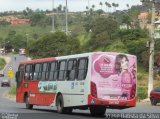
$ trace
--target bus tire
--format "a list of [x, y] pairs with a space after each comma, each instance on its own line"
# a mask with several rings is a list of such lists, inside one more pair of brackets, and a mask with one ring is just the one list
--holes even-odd
[[157, 104], [157, 100], [153, 98], [151, 98], [151, 104], [152, 106], [156, 106]]
[[106, 107], [104, 106], [91, 106], [90, 108], [90, 112], [92, 116], [104, 116], [106, 111]]
[[58, 113], [63, 114], [67, 112], [67, 108], [64, 107], [64, 103], [62, 95], [58, 95], [56, 102], [57, 110]]
[[26, 96], [25, 101], [27, 110], [28, 109], [32, 109], [33, 107], [33, 105], [31, 104], [29, 104], [29, 96]]

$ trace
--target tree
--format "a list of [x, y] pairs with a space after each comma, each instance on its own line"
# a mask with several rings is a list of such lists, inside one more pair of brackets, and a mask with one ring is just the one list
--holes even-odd
[[115, 11], [115, 3], [112, 3], [113, 11], [114, 13]]
[[27, 44], [27, 40], [25, 36], [19, 35], [15, 35], [15, 37], [10, 41], [10, 45], [17, 51], [21, 48], [26, 48]]
[[101, 7], [101, 11], [102, 9], [103, 3], [101, 2], [99, 4]]
[[108, 2], [105, 2], [106, 8], [106, 12], [107, 14]]
[[[79, 52], [79, 42], [76, 38], [71, 36], [68, 36], [64, 33], [60, 32], [56, 32], [54, 33], [50, 33], [46, 34], [40, 39], [31, 43], [27, 49], [28, 54], [29, 53], [31, 57], [36, 58], [59, 56], [65, 55], [74, 54]], [[75, 45], [70, 45], [73, 44]]]
[[129, 10], [129, 4], [126, 4], [126, 5]]
[[100, 47], [105, 47], [110, 44], [113, 39], [112, 38], [113, 33], [117, 30], [118, 26], [117, 27], [117, 22], [110, 16], [107, 18], [105, 18], [101, 17], [96, 19], [92, 24], [92, 29], [91, 27], [92, 33], [91, 38], [87, 43], [85, 47], [90, 51], [94, 51], [96, 49]]
[[1, 21], [0, 19], [0, 27], [4, 27], [8, 25], [10, 25], [10, 23], [5, 20], [3, 20]]
[[129, 27], [133, 27], [131, 25], [131, 21], [132, 21], [130, 17], [127, 15], [123, 15], [122, 19], [122, 23], [127, 24], [127, 29], [129, 29]]
[[[48, 23], [48, 17], [43, 13], [34, 13], [30, 16], [31, 22], [31, 26], [37, 26], [37, 25], [45, 27]], [[51, 21], [50, 20], [50, 22], [51, 22]]]
[[64, 5], [63, 7], [63, 12], [67, 11], [66, 10], [66, 7]]
[[[110, 9], [112, 7], [111, 4], [108, 3], [108, 8]], [[110, 11], [110, 10], [109, 9], [109, 11]]]
[[[115, 9], [118, 7], [119, 7], [119, 4], [117, 3], [117, 4], [115, 4]], [[115, 10], [116, 11], [116, 10]]]
[[62, 5], [60, 4], [57, 8], [58, 13], [59, 12], [62, 12]]
[[90, 9], [88, 8], [90, 7], [86, 6], [86, 14], [89, 14], [88, 10]]
[[90, 7], [86, 6], [86, 10], [90, 9], [88, 8]]
[[92, 8], [94, 12], [95, 5], [93, 3]]

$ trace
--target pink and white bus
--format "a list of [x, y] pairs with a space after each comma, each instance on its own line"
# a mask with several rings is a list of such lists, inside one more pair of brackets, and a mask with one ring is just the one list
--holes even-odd
[[20, 62], [18, 70], [16, 74], [17, 88], [16, 101], [20, 103], [26, 103], [26, 108], [31, 109], [33, 108], [33, 105], [50, 106], [56, 106], [58, 113], [71, 113], [73, 109], [90, 109], [91, 115], [104, 115], [107, 108], [113, 108], [118, 109], [123, 108], [127, 108], [136, 106], [136, 97], [137, 61], [136, 56], [127, 54], [123, 54], [107, 52], [93, 52], [91, 53], [79, 54], [73, 55], [50, 58], [46, 58], [27, 61]]

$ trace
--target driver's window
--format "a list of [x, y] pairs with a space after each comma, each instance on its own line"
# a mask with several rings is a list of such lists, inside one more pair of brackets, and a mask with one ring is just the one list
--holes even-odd
[[21, 81], [22, 83], [24, 69], [24, 65], [20, 65], [18, 69], [18, 73], [17, 71], [16, 76], [17, 87], [20, 87]]

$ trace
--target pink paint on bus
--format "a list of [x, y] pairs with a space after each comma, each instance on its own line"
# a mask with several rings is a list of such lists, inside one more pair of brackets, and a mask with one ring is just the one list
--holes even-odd
[[97, 98], [110, 100], [127, 100], [131, 99], [135, 97], [136, 83], [136, 62], [136, 57], [132, 55], [121, 54], [111, 53], [97, 53], [92, 56], [92, 65], [91, 76], [92, 74], [91, 80], [96, 84], [97, 90]]

